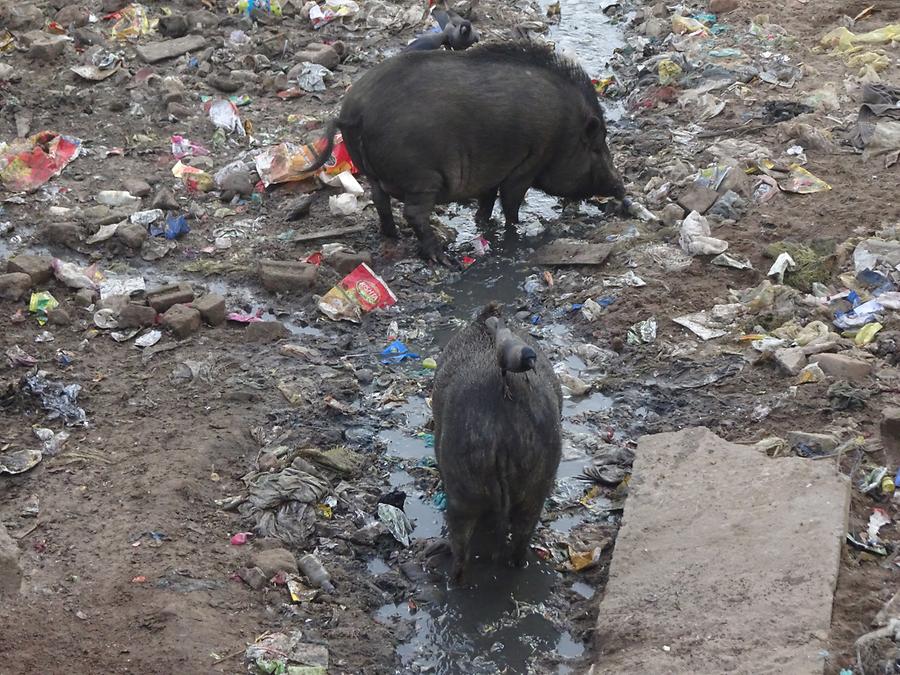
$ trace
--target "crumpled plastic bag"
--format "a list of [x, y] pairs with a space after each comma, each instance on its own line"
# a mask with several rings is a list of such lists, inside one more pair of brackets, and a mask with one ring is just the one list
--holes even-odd
[[40, 371], [25, 380], [24, 391], [40, 399], [43, 409], [49, 413], [46, 419], [53, 420], [61, 417], [67, 426], [87, 426], [86, 412], [76, 405], [77, 398], [81, 390], [81, 385], [77, 384], [65, 385], [61, 382], [49, 380], [46, 372]]
[[315, 516], [315, 506], [329, 493], [329, 486], [325, 480], [297, 468], [293, 464], [279, 472], [259, 475], [250, 480], [248, 499], [238, 508], [242, 515], [256, 521], [255, 531], [262, 537], [276, 537], [288, 544], [300, 547], [305, 546], [314, 528]]
[[682, 222], [680, 233], [679, 242], [683, 250], [690, 255], [717, 255], [723, 253], [728, 247], [728, 242], [710, 236], [711, 232], [707, 219], [696, 211], [692, 211]]
[[406, 547], [410, 546], [410, 538], [413, 528], [406, 514], [400, 509], [387, 503], [378, 503], [378, 513], [379, 519], [387, 528], [391, 533], [395, 539]]
[[317, 92], [326, 90], [324, 79], [332, 77], [332, 72], [322, 65], [308, 62], [304, 62], [302, 70], [297, 79], [300, 88], [308, 92]]
[[270, 673], [274, 675], [326, 675], [329, 663], [329, 653], [326, 646], [304, 641], [303, 632], [298, 630], [289, 634], [283, 633], [271, 633], [259, 638], [257, 642], [248, 646], [244, 654], [245, 660], [254, 666], [257, 673]]
[[855, 34], [848, 29], [842, 26], [834, 29], [821, 38], [820, 45], [826, 48], [830, 48], [838, 52], [846, 52], [858, 45], [867, 44], [871, 45], [893, 43], [900, 41], [900, 24], [889, 24], [878, 29], [865, 33]]

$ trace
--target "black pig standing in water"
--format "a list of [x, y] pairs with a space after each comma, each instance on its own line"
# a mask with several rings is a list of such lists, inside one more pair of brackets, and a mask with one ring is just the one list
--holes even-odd
[[495, 318], [500, 316], [500, 307], [493, 302], [468, 326], [455, 336], [444, 350], [435, 376], [432, 400], [436, 457], [447, 497], [447, 521], [453, 558], [452, 580], [461, 581], [472, 553], [472, 540], [476, 530], [493, 533], [493, 542], [500, 542], [492, 552], [494, 561], [504, 552], [512, 565], [523, 566], [530, 541], [544, 504], [553, 487], [561, 455], [562, 390], [550, 363], [532, 338], [508, 331], [516, 339], [528, 345], [536, 357], [528, 372], [502, 372], [499, 354], [510, 345], [508, 334], [503, 343], [497, 343]]
[[463, 51], [412, 51], [395, 56], [374, 67], [354, 83], [345, 97], [338, 118], [330, 122], [327, 129], [328, 144], [311, 170], [323, 165], [332, 151], [334, 131], [340, 129], [353, 162], [369, 180], [383, 235], [398, 236], [389, 197], [404, 201], [404, 216], [419, 238], [423, 257], [451, 265], [428, 221], [435, 204], [478, 198], [476, 221], [483, 225], [490, 219], [498, 192], [507, 226], [515, 226], [526, 191], [533, 186], [552, 196], [580, 200], [599, 195], [623, 198], [626, 193], [607, 146], [605, 119], [589, 77], [578, 65], [556, 55], [550, 48], [530, 43], [504, 43], [479, 46]]

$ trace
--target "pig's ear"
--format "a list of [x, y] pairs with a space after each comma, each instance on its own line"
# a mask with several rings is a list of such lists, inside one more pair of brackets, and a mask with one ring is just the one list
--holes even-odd
[[603, 131], [603, 121], [598, 117], [593, 115], [588, 118], [585, 129], [588, 139], [593, 140]]

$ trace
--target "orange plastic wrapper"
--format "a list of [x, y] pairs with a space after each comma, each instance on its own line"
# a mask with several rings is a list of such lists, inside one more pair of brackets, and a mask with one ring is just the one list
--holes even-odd
[[181, 178], [188, 190], [192, 192], [208, 192], [215, 189], [215, 183], [213, 177], [201, 169], [178, 161], [172, 168], [172, 173], [176, 178]]
[[313, 172], [306, 169], [314, 163], [327, 144], [327, 140], [323, 138], [311, 144], [299, 145], [284, 143], [266, 149], [255, 158], [256, 168], [266, 187], [275, 184], [305, 180], [317, 174], [321, 171], [329, 175], [336, 175], [344, 171], [359, 172], [350, 159], [341, 135], [337, 134], [335, 138], [335, 145], [331, 155], [322, 168]]
[[319, 309], [332, 320], [344, 320], [359, 323], [363, 314], [377, 308], [383, 308], [395, 305], [397, 298], [380, 277], [366, 264], [362, 263], [344, 278], [339, 284], [328, 291], [318, 302]]

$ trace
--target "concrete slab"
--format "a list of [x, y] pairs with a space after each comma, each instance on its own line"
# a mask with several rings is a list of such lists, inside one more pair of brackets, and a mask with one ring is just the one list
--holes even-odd
[[836, 472], [833, 462], [793, 458], [772, 459], [750, 447], [726, 442], [705, 428], [695, 428], [640, 438], [622, 527], [617, 538], [606, 592], [600, 606], [597, 630], [600, 654], [591, 673], [696, 673], [823, 673], [823, 651], [830, 628], [832, 602], [847, 523], [850, 494], [850, 481]]

